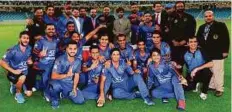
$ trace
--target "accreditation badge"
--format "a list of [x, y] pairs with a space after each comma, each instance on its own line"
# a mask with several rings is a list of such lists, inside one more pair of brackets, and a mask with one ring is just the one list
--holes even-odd
[[185, 22], [189, 19], [186, 18], [184, 18], [184, 22]]
[[174, 23], [177, 23], [179, 21], [176, 19], [175, 18]]
[[218, 35], [216, 34], [214, 34], [213, 37], [213, 39], [216, 39], [214, 40], [218, 39]]
[[39, 27], [39, 24], [36, 24], [36, 27]]

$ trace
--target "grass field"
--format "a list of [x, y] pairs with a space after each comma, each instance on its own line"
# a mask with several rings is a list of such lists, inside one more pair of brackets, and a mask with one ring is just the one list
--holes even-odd
[[[60, 108], [54, 111], [67, 112], [93, 112], [95, 111], [108, 112], [155, 112], [153, 111], [160, 112], [173, 112], [177, 111], [175, 107], [176, 107], [176, 102], [174, 99], [170, 100], [170, 103], [166, 104], [161, 104], [161, 100], [155, 99], [154, 100], [156, 104], [153, 106], [149, 106], [145, 105], [141, 99], [129, 100], [131, 101], [123, 100], [119, 100], [107, 101], [103, 108], [97, 108], [94, 100], [87, 101], [84, 105], [78, 105], [72, 104], [72, 102], [68, 100], [62, 100], [61, 103]], [[199, 93], [185, 92], [186, 100], [187, 104], [186, 111], [189, 112], [227, 112], [231, 111], [231, 60], [231, 55], [225, 60], [225, 91], [223, 97], [215, 97], [213, 92], [209, 90], [208, 96], [208, 100], [204, 101], [199, 98]], [[32, 97], [26, 99], [26, 103], [22, 104], [17, 104], [12, 94], [9, 93], [9, 82], [7, 79], [5, 73], [6, 73], [0, 66], [0, 112], [42, 112], [53, 111], [49, 103], [46, 102], [42, 97], [40, 92], [36, 92]], [[19, 32], [24, 29], [24, 25], [0, 25], [0, 56], [2, 56], [8, 48], [16, 44], [17, 42]], [[230, 34], [231, 32], [231, 21], [226, 21]], [[198, 26], [204, 23], [202, 21], [198, 21]]]

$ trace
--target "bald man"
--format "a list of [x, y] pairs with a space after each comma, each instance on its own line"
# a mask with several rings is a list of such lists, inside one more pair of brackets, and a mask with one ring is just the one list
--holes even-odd
[[212, 69], [213, 75], [210, 82], [209, 88], [215, 90], [215, 96], [219, 96], [218, 97], [223, 95], [224, 87], [223, 89], [224, 81], [224, 59], [228, 57], [229, 47], [229, 33], [226, 24], [218, 21], [214, 20], [214, 15], [213, 11], [209, 10], [204, 13], [205, 24], [201, 25], [197, 33], [197, 38], [199, 42], [199, 44], [206, 52], [209, 57], [213, 62], [214, 67], [213, 65]]

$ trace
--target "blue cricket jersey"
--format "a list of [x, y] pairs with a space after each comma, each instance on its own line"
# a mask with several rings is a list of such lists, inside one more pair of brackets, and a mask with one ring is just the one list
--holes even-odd
[[[160, 53], [161, 51], [161, 56], [163, 61], [171, 61], [171, 50], [169, 45], [167, 45], [169, 44], [165, 42], [161, 42]], [[166, 60], [165, 56], [169, 56], [168, 60], [167, 58]], [[152, 45], [154, 49], [154, 47], [156, 46]], [[151, 51], [151, 50], [150, 49], [150, 51]]]
[[120, 58], [126, 61], [128, 60], [132, 60], [133, 58], [133, 53], [134, 51], [132, 47], [131, 47], [127, 42], [126, 47], [125, 49], [121, 49], [120, 48], [118, 44], [115, 45], [115, 47], [120, 49], [120, 51], [121, 55], [120, 53]]
[[[104, 65], [100, 62], [99, 62], [97, 67], [87, 72], [88, 76], [88, 84], [95, 84], [94, 80], [95, 78], [100, 76], [102, 72], [103, 66]], [[88, 67], [90, 67], [92, 64], [92, 60], [90, 59], [85, 63], [84, 64]]]
[[129, 75], [133, 75], [133, 73], [134, 73], [132, 69], [129, 65], [126, 64], [124, 60], [120, 60], [119, 63], [119, 67], [117, 68], [114, 67], [111, 61], [111, 65], [110, 68], [104, 68], [102, 71], [103, 75], [106, 75], [107, 74], [111, 76], [112, 78], [112, 82], [115, 83], [119, 83], [123, 81], [128, 79], [128, 73]]
[[[81, 69], [81, 60], [79, 58], [75, 57], [75, 61], [72, 62], [72, 63], [68, 61], [68, 57], [66, 53], [62, 55], [58, 58], [57, 58], [53, 67], [53, 72], [55, 72], [59, 74], [67, 74], [70, 68], [70, 66], [74, 67], [72, 68], [73, 70], [73, 72], [72, 70], [73, 74], [79, 73], [80, 75]], [[67, 83], [73, 83], [73, 77], [68, 77], [60, 80], [64, 82]]]
[[25, 52], [22, 52], [20, 48], [20, 47], [19, 43], [18, 45], [16, 45], [8, 50], [4, 56], [3, 55], [3, 60], [7, 62], [11, 68], [15, 69], [15, 70], [19, 69], [23, 71], [21, 72], [25, 75], [29, 74], [28, 73], [28, 68], [27, 61], [29, 58], [30, 56], [31, 58], [31, 50], [32, 48], [28, 45], [26, 48]]
[[[109, 60], [110, 59], [110, 51], [112, 50], [110, 48], [109, 45], [106, 48], [105, 50], [103, 50], [99, 46], [100, 54], [101, 56], [104, 56], [104, 57], [106, 60]], [[100, 45], [99, 45], [100, 46]]]
[[59, 36], [61, 37], [65, 34], [66, 30], [67, 32], [66, 25], [69, 21], [72, 21], [73, 23], [73, 21], [72, 17], [68, 18], [67, 19], [65, 15], [61, 15], [59, 18], [58, 22], [57, 23], [57, 28], [58, 32], [57, 30]]
[[140, 55], [140, 53], [139, 49], [136, 49], [134, 53], [134, 56], [137, 62], [139, 68], [141, 68], [146, 67], [148, 58], [150, 57], [150, 53], [147, 51], [149, 50], [145, 50], [145, 55], [143, 56]]
[[158, 83], [156, 82], [157, 80], [159, 84], [163, 84], [167, 82], [171, 81], [172, 76], [177, 74], [175, 72], [173, 69], [170, 64], [169, 64], [162, 62], [157, 66], [159, 67], [155, 67], [155, 64], [154, 63], [150, 63], [148, 66], [148, 88], [151, 88], [153, 85], [154, 84]]
[[48, 41], [47, 37], [43, 37], [42, 39], [38, 40], [35, 44], [33, 51], [33, 53], [37, 54], [35, 55], [39, 55], [39, 54], [43, 49], [47, 49], [47, 55], [43, 57], [36, 60], [37, 62], [38, 60], [38, 66], [36, 67], [41, 68], [46, 67], [46, 65], [48, 65], [53, 64], [55, 60], [56, 54], [58, 52], [58, 48], [57, 45], [59, 41], [60, 40], [55, 37], [53, 37], [52, 41]]
[[137, 32], [138, 38], [140, 38], [146, 41], [146, 45], [147, 49], [151, 50], [152, 48], [153, 43], [152, 38], [152, 34], [154, 33], [155, 29], [155, 24], [151, 24], [153, 25], [150, 27], [146, 25], [143, 25], [139, 26], [139, 28]]
[[207, 62], [212, 61], [208, 59], [210, 58], [207, 58], [206, 54], [200, 49], [198, 49], [193, 53], [189, 51], [187, 51], [184, 55], [184, 59], [187, 66], [188, 72], [188, 73], [192, 73], [190, 72], [195, 68], [200, 66], [206, 63]]

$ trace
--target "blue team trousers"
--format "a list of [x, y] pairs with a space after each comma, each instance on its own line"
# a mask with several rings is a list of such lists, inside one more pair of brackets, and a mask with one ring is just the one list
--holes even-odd
[[151, 91], [152, 97], [157, 98], [176, 98], [177, 102], [179, 100], [185, 100], [184, 92], [183, 88], [181, 84], [179, 84], [180, 82], [176, 75], [174, 76], [172, 76], [171, 80], [166, 82], [162, 84], [161, 84]]
[[85, 99], [98, 99], [100, 92], [100, 85], [99, 84], [91, 83], [92, 84], [88, 84], [82, 91], [83, 95]]
[[136, 96], [135, 92], [133, 91], [135, 87], [138, 87], [139, 91], [140, 92], [143, 99], [147, 98], [148, 96], [149, 98], [149, 93], [145, 83], [144, 82], [144, 81], [140, 74], [135, 74], [131, 76], [130, 76], [126, 79], [125, 79], [121, 82], [116, 83], [112, 82], [112, 80], [112, 77], [108, 74], [104, 74], [106, 75], [106, 78], [105, 86], [104, 90], [106, 94], [107, 92], [108, 91], [111, 84], [112, 83], [112, 86], [113, 97], [115, 98], [122, 99], [134, 99]]
[[78, 104], [83, 104], [85, 101], [82, 93], [81, 90], [77, 89], [76, 92], [77, 90], [77, 95], [75, 96], [71, 95], [71, 94], [73, 87], [73, 83], [61, 81], [62, 80], [53, 80], [49, 82], [49, 88], [51, 100], [51, 103], [55, 101], [58, 102], [60, 97], [60, 94], [61, 92], [64, 97], [65, 98], [66, 98], [70, 99], [73, 103]]

